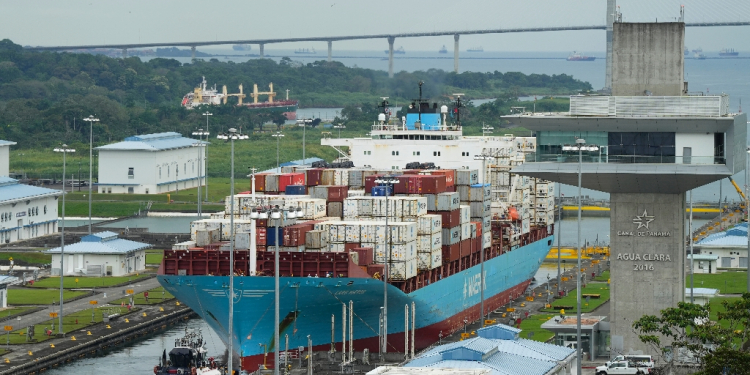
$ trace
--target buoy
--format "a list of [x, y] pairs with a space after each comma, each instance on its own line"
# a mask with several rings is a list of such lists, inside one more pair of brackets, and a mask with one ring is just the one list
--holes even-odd
[[76, 341], [76, 340], [75, 336], [71, 336], [71, 341]]
[[125, 321], [125, 323], [129, 323], [129, 319], [126, 318]]
[[87, 335], [92, 335], [90, 331], [87, 331]]
[[143, 317], [146, 317], [147, 315], [144, 311], [142, 314]]
[[178, 300], [176, 303], [176, 306], [180, 306], [180, 302]]
[[160, 312], [163, 312], [164, 310], [163, 306], [162, 308], [161, 306], [159, 309]]
[[32, 351], [28, 351], [28, 355], [32, 356], [33, 354], [33, 352]]
[[110, 325], [106, 325], [107, 330], [108, 329], [111, 329], [111, 326]]
[[52, 348], [55, 348], [55, 345], [54, 344], [50, 344], [51, 349]]

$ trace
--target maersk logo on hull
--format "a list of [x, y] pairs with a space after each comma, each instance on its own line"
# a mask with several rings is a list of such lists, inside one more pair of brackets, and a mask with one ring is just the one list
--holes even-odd
[[463, 295], [464, 299], [471, 297], [475, 295], [480, 293], [480, 286], [482, 283], [482, 279], [484, 279], [484, 288], [486, 291], [486, 272], [485, 270], [483, 277], [478, 273], [472, 276], [465, 278], [463, 291]]

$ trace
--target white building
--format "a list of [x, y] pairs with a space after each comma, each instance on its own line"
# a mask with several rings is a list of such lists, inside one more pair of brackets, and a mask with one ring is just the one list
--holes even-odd
[[[694, 248], [699, 251], [699, 255], [713, 255], [718, 256], [718, 263], [716, 266], [723, 269], [745, 269], [748, 265], [748, 260], [747, 223], [741, 223], [723, 232], [711, 234], [694, 244]], [[698, 255], [696, 255], [696, 263], [698, 263]]]
[[0, 276], [0, 308], [8, 308], [7, 299], [7, 287], [12, 284], [20, 280], [16, 277], [12, 276]]
[[[695, 304], [702, 305], [708, 305], [711, 299], [717, 297], [719, 294], [719, 290], [711, 288], [693, 288], [692, 290], [693, 300]], [[691, 288], [685, 288], [685, 302], [690, 302]]]
[[[145, 250], [152, 247], [148, 244], [118, 238], [116, 233], [106, 231], [82, 237], [79, 243], [66, 245], [64, 250], [65, 260], [63, 265], [65, 269], [64, 275], [85, 276], [121, 276], [144, 271], [146, 267]], [[52, 255], [52, 275], [60, 275], [61, 248], [57, 247], [46, 252]]]
[[58, 209], [58, 199], [62, 192], [57, 190], [21, 184], [17, 180], [7, 177], [0, 177], [0, 243], [6, 244], [11, 242], [33, 238], [45, 235], [57, 233]]
[[[205, 162], [201, 163], [199, 172], [199, 161], [201, 154], [201, 142], [195, 139], [183, 137], [178, 133], [172, 132], [165, 132], [127, 137], [124, 141], [96, 148], [99, 152], [99, 166], [97, 192], [102, 193], [154, 194], [198, 187], [198, 176], [205, 176]], [[205, 161], [205, 152], [203, 156]]]
[[6, 176], [5, 177], [9, 176], [9, 162], [10, 146], [17, 144], [10, 141], [0, 140], [0, 177]]
[[718, 255], [703, 254], [688, 254], [687, 259], [688, 265], [692, 264], [693, 268], [693, 273], [697, 274], [700, 273], [718, 273], [718, 265], [717, 265], [719, 257]]

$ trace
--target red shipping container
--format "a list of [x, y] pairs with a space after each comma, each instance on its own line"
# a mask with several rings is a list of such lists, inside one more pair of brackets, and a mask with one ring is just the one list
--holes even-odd
[[419, 169], [410, 169], [406, 170], [402, 170], [401, 173], [408, 175], [418, 175], [418, 174], [423, 171]]
[[353, 252], [353, 250], [361, 246], [360, 245], [359, 243], [345, 243], [344, 246], [344, 251], [348, 253], [349, 252]]
[[321, 184], [322, 174], [323, 169], [317, 168], [313, 169], [310, 169], [306, 170], [306, 185], [309, 186], [316, 186]]
[[256, 246], [256, 251], [259, 252], [265, 252], [267, 248], [266, 246]]
[[266, 244], [266, 228], [264, 227], [257, 227], [256, 230], [256, 245], [261, 246], [265, 246]]
[[411, 194], [438, 194], [444, 192], [446, 188], [445, 183], [446, 179], [444, 175], [433, 176], [429, 175], [419, 175], [413, 177], [410, 184], [409, 189]]
[[328, 190], [328, 202], [343, 202], [348, 196], [348, 186], [329, 186], [327, 190]]
[[472, 251], [471, 241], [470, 239], [466, 239], [459, 242], [460, 246], [460, 251], [461, 257], [464, 257], [470, 255]]
[[369, 195], [372, 191], [372, 188], [378, 185], [375, 181], [376, 180], [382, 177], [382, 175], [378, 174], [372, 174], [374, 175], [366, 176], [365, 179], [365, 184], [364, 182], [365, 188], [365, 194]]
[[257, 220], [256, 221], [256, 227], [260, 227], [265, 228], [267, 227], [268, 219], [259, 219]]
[[444, 263], [447, 259], [447, 261], [454, 261], [459, 260], [461, 255], [460, 252], [460, 242], [452, 245], [443, 245], [442, 248], [443, 257]]
[[358, 266], [367, 266], [373, 263], [374, 259], [374, 253], [373, 248], [367, 247], [358, 247], [351, 250], [357, 252], [359, 257], [358, 262]]
[[398, 183], [394, 184], [393, 188], [394, 194], [409, 194], [409, 186], [412, 176], [404, 175], [399, 175], [399, 176], [392, 177], [399, 181]]
[[367, 266], [367, 272], [370, 276], [374, 276], [377, 274], [381, 281], [384, 274], [384, 265], [382, 264], [371, 264]]
[[298, 224], [294, 225], [284, 228], [283, 235], [283, 239], [282, 246], [293, 247], [304, 246], [305, 242], [306, 233], [311, 230], [313, 226], [306, 223], [304, 224]]
[[471, 223], [476, 225], [476, 236], [477, 238], [481, 238], [482, 236], [482, 222], [471, 222]]
[[472, 238], [471, 240], [470, 238], [471, 246], [471, 251], [472, 253], [476, 253], [480, 251], [481, 249], [482, 243], [481, 238]]
[[446, 187], [451, 187], [455, 185], [455, 170], [435, 170], [431, 171], [432, 176], [433, 175], [445, 175], [446, 177]]
[[[255, 191], [258, 192], [264, 192], [265, 190], [265, 180], [268, 173], [256, 173], [255, 176]], [[252, 178], [251, 181], [251, 187], [250, 187], [252, 190]]]
[[460, 210], [454, 210], [452, 211], [428, 211], [429, 214], [437, 214], [442, 216], [442, 228], [452, 228], [460, 225]]
[[451, 186], [447, 186], [446, 184], [446, 188], [445, 192], [456, 192], [456, 187], [455, 185]]
[[281, 192], [285, 191], [287, 185], [305, 185], [305, 173], [288, 173], [286, 174], [281, 174], [279, 177], [279, 191]]

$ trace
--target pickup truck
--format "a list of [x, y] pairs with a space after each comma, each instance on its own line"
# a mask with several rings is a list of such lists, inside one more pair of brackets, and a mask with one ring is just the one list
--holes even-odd
[[612, 362], [611, 364], [597, 367], [596, 370], [596, 375], [607, 375], [624, 374], [641, 375], [650, 374], [651, 368], [649, 367], [638, 365], [633, 362], [623, 361], [618, 362]]

